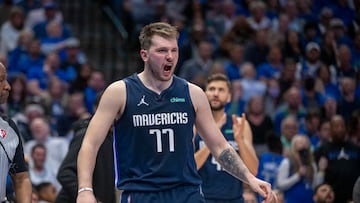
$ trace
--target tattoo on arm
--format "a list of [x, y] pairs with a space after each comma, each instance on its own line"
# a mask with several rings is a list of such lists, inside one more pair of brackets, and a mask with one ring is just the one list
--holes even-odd
[[239, 156], [234, 149], [230, 148], [227, 148], [229, 149], [225, 149], [220, 155], [219, 154], [218, 161], [223, 168], [230, 174], [234, 176], [242, 181], [246, 183], [248, 183], [248, 180], [245, 174], [250, 172]]

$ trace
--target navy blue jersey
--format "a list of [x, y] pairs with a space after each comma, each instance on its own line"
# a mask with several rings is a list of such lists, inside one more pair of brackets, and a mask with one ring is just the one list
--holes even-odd
[[173, 77], [173, 81], [169, 88], [158, 94], [145, 87], [136, 74], [124, 79], [126, 86], [126, 105], [122, 116], [114, 123], [116, 169], [115, 173], [116, 177], [116, 184], [119, 189], [130, 191], [158, 191], [186, 185], [201, 185], [201, 179], [197, 173], [194, 157], [193, 138], [193, 126], [195, 119], [195, 112], [190, 97], [189, 88], [186, 81], [175, 76]]
[[[202, 187], [205, 199], [219, 199], [228, 200], [242, 198], [243, 189], [242, 186], [242, 182], [226, 172], [222, 168], [218, 162], [216, 162], [215, 158], [210, 154], [203, 166], [199, 169], [199, 173], [201, 177], [203, 182]], [[226, 122], [222, 127], [221, 131], [225, 138], [229, 143], [232, 146], [238, 151], [238, 146], [234, 139], [233, 130], [232, 128], [233, 124], [231, 116], [227, 115]], [[195, 140], [195, 144], [196, 150], [201, 149], [205, 143], [201, 139], [199, 135], [197, 135]]]

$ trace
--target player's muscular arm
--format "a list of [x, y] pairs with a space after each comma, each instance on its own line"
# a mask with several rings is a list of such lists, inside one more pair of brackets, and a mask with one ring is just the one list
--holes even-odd
[[241, 180], [246, 183], [250, 182], [249, 181], [246, 175], [250, 173], [248, 169], [245, 165], [243, 161], [239, 158], [239, 156], [236, 151], [232, 148], [226, 148], [217, 158], [217, 160], [226, 171]]
[[243, 181], [247, 183], [249, 182], [247, 176], [252, 175], [247, 168], [235, 150], [229, 144], [225, 139], [216, 123], [215, 122], [211, 113], [210, 105], [204, 105], [209, 103], [204, 92], [198, 87], [190, 86], [191, 97], [196, 113], [196, 121], [195, 125], [197, 130], [202, 137], [210, 151], [214, 157], [226, 171]]

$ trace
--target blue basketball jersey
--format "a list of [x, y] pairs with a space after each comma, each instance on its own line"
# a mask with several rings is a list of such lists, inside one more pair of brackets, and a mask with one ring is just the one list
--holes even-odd
[[[224, 171], [220, 165], [211, 154], [210, 154], [203, 166], [198, 170], [203, 182], [202, 187], [205, 199], [227, 200], [238, 199], [242, 199], [243, 187], [242, 182], [231, 175]], [[222, 127], [221, 131], [225, 138], [229, 143], [229, 144], [235, 148], [237, 152], [239, 151], [237, 143], [234, 139], [233, 130], [232, 128], [233, 124], [231, 116], [227, 115], [226, 122]], [[195, 143], [196, 151], [200, 149], [206, 144], [202, 140], [198, 134], [195, 139]]]
[[114, 140], [116, 185], [120, 189], [128, 191], [157, 191], [169, 189], [179, 186], [192, 185], [201, 185], [201, 179], [197, 173], [194, 157], [193, 132], [193, 126], [195, 119], [195, 112], [191, 100], [188, 85], [186, 81], [175, 76], [173, 78], [172, 84], [160, 94], [154, 92], [143, 85], [137, 74], [134, 74], [124, 79], [126, 86], [126, 105], [122, 116], [114, 124]]

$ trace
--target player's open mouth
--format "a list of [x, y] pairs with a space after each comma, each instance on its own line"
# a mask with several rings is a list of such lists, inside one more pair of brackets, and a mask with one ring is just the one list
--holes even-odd
[[171, 65], [165, 65], [164, 68], [165, 71], [170, 71], [172, 67]]

